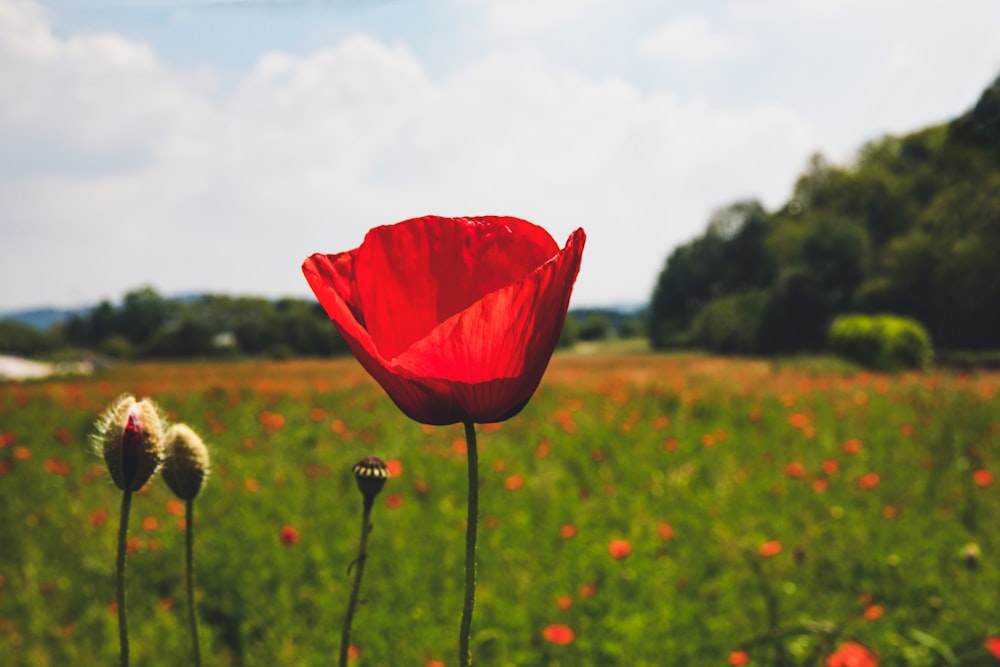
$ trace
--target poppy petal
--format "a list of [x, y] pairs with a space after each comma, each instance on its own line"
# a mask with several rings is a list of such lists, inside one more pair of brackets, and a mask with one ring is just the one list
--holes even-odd
[[544, 229], [526, 221], [509, 217], [447, 218], [428, 216], [370, 230], [355, 255], [356, 303], [363, 313], [365, 325], [381, 356], [392, 360], [446, 319], [464, 310], [488, 293], [519, 281], [557, 253], [559, 247]]
[[372, 230], [358, 250], [332, 255], [316, 254], [304, 261], [303, 271], [316, 296], [363, 367], [374, 377], [405, 414], [424, 424], [447, 424], [463, 421], [490, 422], [508, 418], [520, 410], [537, 387], [562, 330], [572, 287], [578, 272], [586, 236], [581, 228], [573, 233], [562, 251], [542, 228], [517, 218], [469, 218], [455, 219], [427, 217]]

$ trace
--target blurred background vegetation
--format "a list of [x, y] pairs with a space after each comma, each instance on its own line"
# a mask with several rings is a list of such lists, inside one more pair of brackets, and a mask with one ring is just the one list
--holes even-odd
[[[615, 339], [646, 340], [653, 349], [697, 348], [714, 353], [771, 356], [855, 349], [853, 345], [831, 344], [831, 325], [839, 315], [860, 314], [896, 316], [927, 338], [927, 349], [913, 354], [925, 363], [934, 347], [936, 361], [961, 364], [1000, 363], [1000, 121], [1000, 76], [969, 111], [953, 121], [900, 136], [885, 136], [862, 147], [854, 164], [839, 167], [814, 154], [786, 204], [771, 212], [756, 200], [737, 201], [714, 212], [703, 234], [669, 253], [647, 306], [628, 308], [577, 309], [570, 312], [560, 345], [566, 347]], [[348, 350], [314, 300], [201, 295], [167, 299], [148, 286], [129, 292], [118, 305], [106, 301], [80, 312], [0, 319], [0, 353], [39, 358], [92, 352], [112, 358], [165, 358], [333, 356]], [[872, 362], [870, 349], [854, 361], [875, 367], [895, 365], [883, 357]], [[877, 344], [888, 350], [899, 343], [886, 339]]]

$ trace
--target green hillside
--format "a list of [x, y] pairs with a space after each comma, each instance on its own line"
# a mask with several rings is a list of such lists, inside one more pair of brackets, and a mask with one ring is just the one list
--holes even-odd
[[771, 212], [755, 201], [737, 202], [715, 212], [702, 235], [677, 249], [668, 257], [654, 291], [650, 312], [650, 335], [654, 348], [693, 345], [719, 352], [761, 354], [813, 351], [824, 348], [827, 328], [836, 315], [848, 312], [889, 313], [915, 318], [927, 328], [939, 350], [980, 350], [1000, 348], [1000, 76], [969, 111], [953, 121], [900, 136], [884, 136], [865, 145], [852, 165], [838, 166], [815, 154], [785, 205]]

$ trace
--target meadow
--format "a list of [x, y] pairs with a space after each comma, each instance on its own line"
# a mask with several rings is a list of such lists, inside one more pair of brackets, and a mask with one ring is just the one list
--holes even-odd
[[[473, 664], [495, 666], [829, 665], [829, 656], [847, 641], [867, 646], [883, 666], [998, 665], [990, 640], [1000, 634], [1000, 375], [988, 373], [880, 375], [845, 368], [682, 355], [558, 354], [525, 411], [505, 423], [478, 427], [481, 465], [479, 583], [473, 630]], [[187, 422], [203, 436], [211, 451], [213, 471], [195, 505], [197, 596], [205, 665], [334, 665], [357, 546], [361, 504], [350, 467], [368, 454], [384, 458], [394, 474], [375, 504], [360, 610], [354, 621], [352, 664], [429, 667], [454, 666], [462, 595], [466, 470], [462, 427], [425, 427], [406, 419], [353, 359], [306, 361], [119, 365], [89, 377], [0, 384], [0, 665], [114, 665], [118, 652], [113, 563], [120, 496], [88, 440], [97, 414], [123, 391], [154, 398], [172, 420]], [[156, 476], [132, 502], [127, 580], [133, 664], [190, 665], [183, 567], [183, 507]]]

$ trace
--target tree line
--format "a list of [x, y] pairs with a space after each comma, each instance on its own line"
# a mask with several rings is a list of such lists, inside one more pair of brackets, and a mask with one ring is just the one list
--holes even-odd
[[864, 145], [853, 164], [838, 167], [817, 154], [797, 181], [791, 198], [778, 210], [768, 211], [757, 201], [739, 201], [713, 213], [703, 234], [671, 252], [655, 286], [650, 306], [649, 335], [656, 348], [696, 346], [724, 353], [781, 354], [824, 350], [829, 326], [836, 316], [847, 313], [891, 314], [913, 319], [925, 327], [939, 350], [983, 350], [1000, 348], [1000, 76], [983, 93], [974, 107], [957, 119], [903, 136], [886, 136]]
[[186, 299], [167, 299], [151, 287], [142, 287], [128, 292], [119, 305], [104, 300], [93, 308], [43, 330], [12, 320], [0, 321], [0, 351], [28, 356], [46, 355], [62, 350], [87, 350], [117, 358], [171, 358], [249, 356], [289, 357], [294, 356], [330, 356], [347, 352], [347, 347], [319, 304], [312, 300], [288, 298], [273, 300], [263, 298], [203, 295]]
[[[204, 295], [182, 299], [163, 298], [154, 288], [146, 286], [129, 291], [118, 305], [106, 300], [92, 308], [72, 315], [44, 330], [12, 319], [0, 320], [0, 353], [28, 356], [50, 356], [65, 352], [90, 351], [113, 358], [194, 358], [260, 356], [276, 358], [295, 357], [323, 357], [347, 354], [348, 348], [319, 303], [314, 300], [287, 298], [272, 300], [255, 297]], [[643, 312], [623, 313], [613, 309], [585, 309], [568, 313], [560, 344], [564, 348], [583, 342], [642, 336], [647, 316]]]

